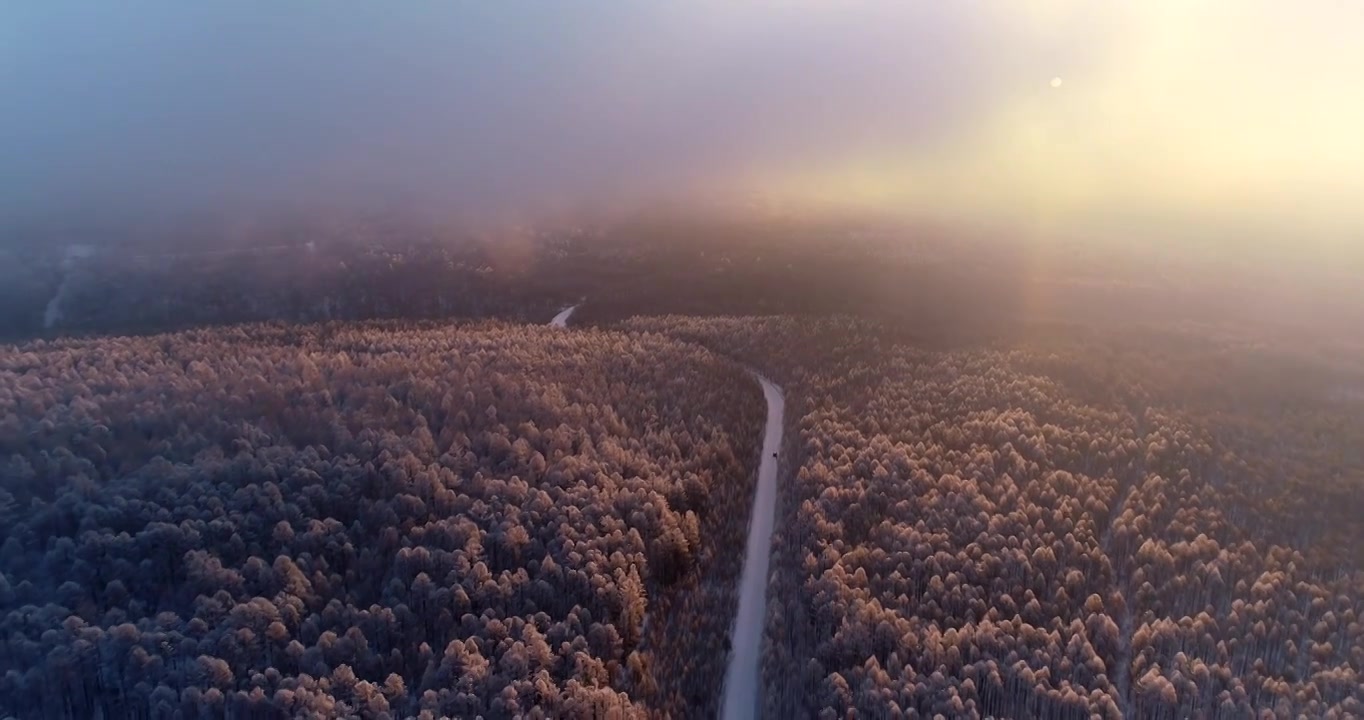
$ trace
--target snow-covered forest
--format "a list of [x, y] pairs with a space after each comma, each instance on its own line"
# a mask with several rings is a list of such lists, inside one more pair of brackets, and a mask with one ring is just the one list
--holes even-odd
[[383, 324], [246, 327], [134, 338], [38, 343], [0, 349], [0, 469], [6, 480], [0, 496], [0, 714], [40, 717], [378, 717], [643, 716], [662, 709], [683, 716], [714, 705], [740, 557], [729, 550], [743, 543], [763, 413], [761, 393], [740, 368], [694, 345], [648, 336], [503, 325]]
[[[926, 246], [899, 254], [818, 244], [814, 230], [782, 247], [772, 227], [746, 245], [722, 231], [691, 239], [638, 228], [649, 242], [630, 242], [625, 231], [538, 236], [520, 265], [486, 245], [412, 241], [373, 246], [338, 240], [213, 255], [95, 250], [57, 259], [51, 288], [32, 282], [34, 317], [59, 304], [52, 328], [18, 329], [0, 357], [0, 713], [24, 717], [711, 717], [720, 712], [729, 661], [756, 649], [751, 621], [734, 633], [759, 465], [776, 451], [775, 522], [762, 615], [760, 702], [764, 717], [1353, 717], [1364, 713], [1364, 492], [1363, 368], [1352, 340], [1307, 321], [1293, 328], [1251, 306], [1197, 306], [1165, 285], [1054, 283], [1044, 309], [1016, 302], [1029, 294], [1004, 282], [1008, 257], [969, 268]], [[756, 375], [781, 386], [786, 408], [776, 447], [760, 453], [767, 409]], [[544, 326], [568, 306], [567, 327]], [[1126, 323], [1137, 298], [1146, 316]]]
[[0, 720], [1364, 720], [1364, 0], [1058, 0], [802, 2], [302, 2], [9, 0], [0, 14]]
[[863, 320], [636, 318], [629, 329], [659, 331], [768, 363], [787, 391], [790, 442], [786, 452], [766, 637], [766, 717], [1249, 717], [1353, 717], [1363, 712], [1364, 584], [1361, 478], [1363, 432], [1354, 406], [1334, 398], [1331, 375], [1292, 375], [1289, 383], [1271, 384], [1289, 365], [1234, 358], [1223, 344], [1176, 334], [1147, 337], [1137, 346], [1124, 333], [973, 350], [924, 351]]

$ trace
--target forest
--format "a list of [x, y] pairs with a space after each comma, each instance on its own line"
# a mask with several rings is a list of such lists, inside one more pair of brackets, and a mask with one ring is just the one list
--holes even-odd
[[682, 718], [713, 707], [740, 559], [727, 549], [742, 544], [763, 414], [761, 394], [737, 365], [699, 347], [656, 336], [504, 325], [399, 324], [254, 325], [115, 339], [41, 341], [0, 349], [0, 537], [0, 714], [27, 717], [644, 717], [660, 711]]
[[[857, 222], [651, 216], [585, 226], [472, 230], [400, 218], [340, 216], [329, 221], [264, 223], [239, 231], [201, 225], [145, 230], [11, 231], [22, 240], [0, 248], [0, 340], [149, 333], [253, 322], [284, 321], [297, 323], [382, 319], [498, 318], [532, 322], [567, 304], [580, 303], [580, 322], [607, 325], [638, 315], [850, 315], [874, 319], [913, 334], [920, 343], [959, 344], [1016, 332], [1024, 320], [1040, 315], [1090, 323], [1123, 322], [1136, 304], [1150, 323], [1202, 315], [1205, 321], [1261, 322], [1275, 312], [1294, 316], [1280, 331], [1302, 329], [1305, 318], [1327, 317], [1320, 305], [1221, 267], [1215, 284], [1201, 267], [1169, 279], [1170, 268], [1145, 255], [1110, 257], [1078, 245], [1065, 248], [1064, 261], [1030, 284], [1017, 271], [1030, 261], [1008, 243], [986, 239], [944, 241], [930, 228]], [[1364, 323], [1364, 312], [1331, 304], [1332, 323]], [[1228, 303], [1226, 297], [1258, 298], [1255, 302]]]
[[1003, 342], [970, 350], [925, 351], [876, 323], [848, 318], [673, 318], [634, 318], [625, 327], [668, 334], [763, 362], [787, 389], [788, 431], [771, 581], [764, 667], [767, 717], [981, 717], [1122, 718], [1357, 717], [1364, 712], [1363, 525], [1364, 435], [1357, 398], [1341, 395], [1342, 382], [1358, 388], [1360, 369], [1334, 370], [1296, 356], [1278, 357], [1193, 333], [1036, 331], [1032, 343]]
[[[752, 371], [777, 381], [786, 397], [762, 662], [763, 718], [1343, 718], [1364, 716], [1364, 368], [1357, 339], [1331, 331], [1355, 310], [1291, 322], [1310, 302], [1268, 310], [1227, 290], [1248, 277], [1194, 284], [1195, 270], [1116, 269], [1076, 254], [1026, 286], [1010, 272], [1018, 257], [977, 246], [889, 242], [876, 227], [641, 222], [481, 241], [372, 225], [259, 238], [228, 253], [140, 244], [31, 255], [5, 267], [32, 313], [10, 316], [0, 371], [0, 717], [715, 717], [720, 708], [766, 408]], [[568, 330], [538, 326], [567, 304], [577, 306]]]
[[1364, 720], [1364, 0], [863, 0], [855, 2], [309, 2], [0, 0], [0, 720]]

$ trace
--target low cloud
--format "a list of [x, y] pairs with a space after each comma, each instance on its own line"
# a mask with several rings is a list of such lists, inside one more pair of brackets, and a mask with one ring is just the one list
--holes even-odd
[[1255, 227], [1272, 244], [1288, 233], [1338, 244], [1363, 225], [1355, 198], [1364, 192], [1364, 103], [1353, 72], [1364, 60], [1354, 34], [1364, 16], [1357, 4], [1157, 1], [1133, 5], [1056, 1], [1013, 6], [994, 3], [621, 5], [616, 3], [379, 6], [357, 3], [51, 3], [12, 5], [0, 10], [1, 212], [8, 215], [339, 207], [401, 207], [458, 217], [493, 218], [693, 200], [862, 208], [999, 224], [1022, 234], [1080, 233], [1123, 241], [1163, 227], [1216, 237]]

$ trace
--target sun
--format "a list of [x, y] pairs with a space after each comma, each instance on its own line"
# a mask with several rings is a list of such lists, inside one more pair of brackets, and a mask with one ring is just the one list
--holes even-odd
[[1062, 78], [1058, 76], [1059, 77], [1053, 77], [1050, 81], [1050, 86], [1053, 88], [1059, 88], [1062, 86], [1063, 82]]

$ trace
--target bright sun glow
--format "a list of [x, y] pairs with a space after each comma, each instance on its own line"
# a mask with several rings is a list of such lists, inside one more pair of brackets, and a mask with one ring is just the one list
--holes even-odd
[[[1364, 228], [1364, 211], [1344, 198], [1364, 196], [1364, 96], [1357, 91], [1357, 68], [1364, 66], [1364, 49], [1345, 28], [1357, 27], [1363, 5], [1312, 4], [1313, 12], [1291, 13], [1272, 3], [1177, 2], [1169, 0], [1105, 10], [1099, 22], [1090, 4], [1054, 2], [1043, 21], [1003, 25], [1012, 51], [993, 53], [980, 73], [999, 85], [953, 132], [923, 140], [903, 136], [847, 154], [831, 153], [761, 179], [807, 199], [993, 223], [1021, 232], [1121, 242], [1163, 242], [1199, 238], [1237, 245], [1307, 243], [1320, 247], [1347, 248]], [[1051, 76], [1043, 97], [1020, 71], [1040, 55], [1081, 52], [1084, 57], [1067, 57], [1068, 76]], [[1078, 27], [1102, 26], [1102, 36], [1086, 46]]]

